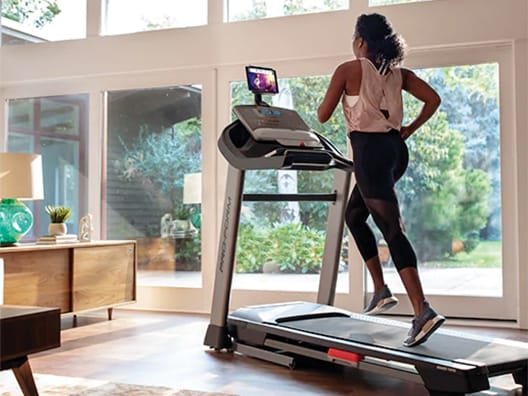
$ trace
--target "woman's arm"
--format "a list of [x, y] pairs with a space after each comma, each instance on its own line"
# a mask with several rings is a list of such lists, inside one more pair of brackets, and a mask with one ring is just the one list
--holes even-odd
[[346, 88], [347, 78], [353, 76], [353, 73], [358, 71], [361, 73], [360, 63], [356, 61], [350, 61], [342, 64], [338, 66], [331, 78], [331, 80], [322, 103], [317, 110], [318, 120], [322, 123], [326, 122], [331, 117], [343, 94]]
[[407, 126], [402, 126], [401, 131], [402, 138], [406, 139], [428, 120], [432, 117], [441, 103], [441, 99], [437, 92], [427, 83], [410, 70], [406, 69], [402, 69], [403, 83], [403, 89], [424, 103], [423, 107], [417, 117]]

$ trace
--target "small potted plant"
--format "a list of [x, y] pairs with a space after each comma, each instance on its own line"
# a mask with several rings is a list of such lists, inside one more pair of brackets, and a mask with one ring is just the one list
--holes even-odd
[[70, 217], [71, 213], [71, 209], [67, 207], [63, 206], [57, 206], [47, 205], [45, 208], [46, 213], [50, 216], [50, 223], [48, 227], [48, 233], [51, 235], [63, 235], [67, 233], [67, 227], [65, 221]]
[[190, 208], [186, 207], [185, 205], [181, 204], [175, 210], [175, 219], [173, 222], [174, 227], [174, 231], [183, 232], [189, 231], [190, 227]]

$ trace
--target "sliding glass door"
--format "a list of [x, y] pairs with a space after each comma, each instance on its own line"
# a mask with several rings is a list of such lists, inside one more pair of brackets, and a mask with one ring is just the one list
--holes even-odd
[[[512, 196], [512, 186], [501, 177], [513, 167], [509, 154], [513, 149], [508, 110], [504, 108], [509, 87], [508, 76], [502, 71], [508, 64], [508, 48], [495, 48], [491, 55], [478, 50], [464, 54], [456, 51], [436, 64], [429, 65], [416, 55], [414, 71], [438, 91], [443, 101], [441, 107], [432, 119], [407, 141], [410, 152], [410, 166], [396, 187], [407, 232], [418, 256], [419, 269], [427, 297], [441, 312], [451, 317], [514, 320], [516, 291], [511, 249], [516, 249], [506, 237], [512, 234], [513, 207], [503, 205], [504, 197]], [[241, 226], [237, 249], [237, 273], [234, 279], [235, 294], [256, 303], [269, 302], [305, 297], [314, 300], [319, 278], [320, 262], [315, 258], [320, 250], [328, 204], [251, 203], [243, 205]], [[340, 107], [328, 123], [322, 125], [317, 122], [316, 110], [324, 95], [330, 75], [314, 71], [300, 76], [293, 63], [278, 66], [280, 95], [263, 99], [271, 104], [294, 108], [311, 127], [335, 142], [343, 152], [347, 152], [347, 139]], [[372, 286], [353, 242], [344, 234], [336, 304], [357, 311], [371, 298]], [[281, 192], [281, 179], [295, 192], [324, 192], [330, 185], [324, 172], [313, 172], [251, 171], [246, 174], [245, 192]], [[410, 315], [412, 311], [383, 237], [373, 224], [387, 282], [402, 302], [392, 313]], [[225, 81], [229, 83], [231, 98], [226, 110], [236, 104], [254, 102], [243, 81], [242, 68], [226, 72]], [[405, 124], [418, 115], [420, 105], [417, 100], [405, 93]], [[322, 70], [326, 61], [319, 62]]]
[[140, 286], [201, 287], [201, 199], [202, 139], [201, 108], [202, 88], [198, 85], [181, 85], [168, 87], [111, 91], [107, 93], [106, 187], [104, 191], [104, 232], [107, 239], [135, 239], [137, 243], [138, 267], [138, 282]]

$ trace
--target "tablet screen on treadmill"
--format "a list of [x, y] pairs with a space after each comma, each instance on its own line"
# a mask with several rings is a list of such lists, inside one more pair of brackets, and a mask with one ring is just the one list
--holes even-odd
[[270, 68], [258, 66], [246, 66], [246, 74], [248, 85], [248, 89], [252, 92], [256, 94], [276, 94], [279, 92], [278, 87], [277, 75], [275, 70]]

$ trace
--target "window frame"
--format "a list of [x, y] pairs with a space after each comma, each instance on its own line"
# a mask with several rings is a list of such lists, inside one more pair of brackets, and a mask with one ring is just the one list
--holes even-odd
[[[431, 301], [439, 311], [451, 316], [468, 318], [467, 311], [475, 313], [475, 317], [482, 319], [514, 321], [518, 319], [518, 305], [519, 285], [517, 276], [519, 251], [515, 230], [518, 216], [518, 206], [503, 204], [511, 201], [517, 194], [515, 182], [510, 175], [516, 174], [515, 117], [513, 95], [513, 79], [509, 71], [512, 67], [513, 49], [511, 43], [503, 42], [495, 44], [415, 50], [407, 57], [404, 67], [415, 68], [443, 67], [460, 65], [496, 62], [499, 66], [500, 140], [500, 154], [502, 232], [503, 298], [490, 297], [486, 298], [467, 296], [431, 296]], [[336, 305], [355, 312], [361, 312], [368, 297], [366, 293], [366, 270], [352, 240], [349, 244], [349, 293], [336, 293]], [[338, 64], [352, 58], [351, 56], [334, 57], [278, 62], [270, 62], [265, 65], [277, 69], [279, 78], [331, 74]], [[249, 290], [233, 290], [231, 308], [235, 309], [247, 305], [279, 302], [286, 300], [297, 300], [316, 301], [316, 292], [308, 292]], [[243, 64], [219, 69], [218, 121], [220, 126], [229, 124], [231, 111], [230, 106], [230, 81], [244, 81]], [[227, 168], [223, 160], [222, 166], [217, 169], [218, 185], [218, 196], [223, 197]], [[394, 313], [400, 315], [408, 315], [413, 311], [404, 294]], [[221, 221], [222, 201], [217, 204], [217, 221]]]

